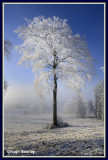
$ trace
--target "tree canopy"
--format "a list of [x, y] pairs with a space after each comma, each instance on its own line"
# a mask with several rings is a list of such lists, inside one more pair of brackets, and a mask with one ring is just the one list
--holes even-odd
[[32, 67], [32, 69], [35, 74], [34, 86], [36, 90], [37, 93], [44, 95], [53, 88], [53, 82], [52, 84], [53, 76], [56, 72], [56, 80], [60, 79], [58, 80], [64, 81], [76, 91], [83, 85], [86, 80], [90, 80], [95, 74], [94, 65], [94, 61], [90, 54], [84, 37], [82, 37], [78, 34], [73, 34], [71, 29], [67, 23], [67, 19], [63, 20], [57, 17], [50, 18], [46, 18], [42, 16], [38, 16], [40, 17], [36, 17], [31, 21], [32, 20], [25, 19], [27, 23], [26, 25], [18, 27], [18, 29], [14, 32], [18, 33], [19, 38], [23, 39], [23, 43], [19, 46], [16, 47], [22, 55], [19, 64], [23, 63], [26, 63], [27, 68], [30, 64]]

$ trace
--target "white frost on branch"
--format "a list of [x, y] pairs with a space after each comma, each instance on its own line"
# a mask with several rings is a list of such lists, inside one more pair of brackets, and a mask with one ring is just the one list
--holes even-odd
[[[46, 18], [42, 16], [38, 16], [40, 17], [36, 17], [31, 21], [27, 19], [26, 18], [27, 24], [27, 25], [21, 26], [14, 32], [18, 33], [18, 35], [24, 42], [19, 46], [17, 47], [19, 51], [22, 55], [19, 64], [24, 63], [26, 63], [27, 66], [31, 65], [32, 69], [35, 74], [35, 78], [34, 85], [36, 92], [42, 95], [41, 93], [44, 93], [44, 95], [53, 88], [53, 82], [52, 84], [54, 74], [56, 73], [57, 81], [59, 78], [59, 80], [67, 82], [70, 86], [76, 90], [77, 90], [84, 85], [84, 82], [91, 79], [95, 74], [94, 65], [94, 61], [90, 54], [88, 49], [84, 38], [81, 38], [79, 34], [74, 35], [71, 30], [68, 24], [67, 25], [67, 20], [63, 20], [57, 17], [50, 18]], [[55, 66], [54, 63], [54, 57], [55, 59]]]

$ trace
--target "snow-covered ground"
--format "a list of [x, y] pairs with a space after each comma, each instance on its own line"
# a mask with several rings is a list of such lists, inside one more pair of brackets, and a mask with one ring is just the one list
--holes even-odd
[[44, 114], [32, 115], [6, 114], [4, 118], [4, 155], [7, 156], [104, 156], [104, 122], [100, 120], [98, 120], [91, 118], [83, 118], [85, 119], [79, 118], [73, 118], [72, 115], [60, 115], [60, 116], [64, 122], [68, 122], [69, 126], [70, 127], [61, 128], [49, 129], [45, 129], [46, 124], [50, 123], [52, 120], [52, 114]]

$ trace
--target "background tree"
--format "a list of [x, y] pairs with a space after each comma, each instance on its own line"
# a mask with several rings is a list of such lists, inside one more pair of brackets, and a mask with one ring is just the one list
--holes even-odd
[[4, 80], [4, 93], [6, 93], [8, 86], [8, 82], [5, 78]]
[[92, 100], [90, 100], [89, 99], [88, 104], [89, 113], [94, 113], [94, 106]]
[[[4, 40], [4, 55], [7, 59], [9, 62], [12, 55], [11, 53], [12, 43], [8, 40]], [[8, 86], [8, 82], [5, 78], [4, 80], [4, 93], [6, 93]]]
[[104, 81], [103, 80], [101, 81], [96, 85], [95, 90], [95, 114], [96, 118], [101, 119], [103, 120], [104, 118]]
[[85, 105], [83, 99], [80, 95], [76, 95], [71, 99], [67, 100], [64, 105], [63, 112], [64, 110], [64, 113], [72, 114], [73, 118], [74, 117], [84, 118], [86, 113], [86, 110]]
[[74, 99], [75, 102], [74, 103], [76, 110], [77, 117], [81, 118], [85, 118], [85, 114], [86, 112], [84, 103], [82, 98], [79, 94], [79, 96], [76, 96]]
[[67, 23], [67, 20], [63, 20], [57, 17], [49, 18], [45, 18], [42, 16], [38, 17], [34, 17], [33, 21], [26, 19], [27, 23], [27, 25], [21, 26], [15, 31], [24, 42], [18, 47], [17, 48], [22, 55], [19, 64], [25, 62], [27, 66], [31, 65], [35, 74], [34, 86], [36, 90], [36, 93], [42, 95], [46, 95], [49, 91], [53, 90], [53, 125], [57, 125], [57, 81], [60, 80], [67, 82], [67, 84], [73, 88], [73, 90], [77, 92], [79, 88], [83, 85], [86, 80], [90, 80], [93, 75], [95, 74], [93, 65], [94, 61], [89, 52], [84, 38], [81, 38], [79, 34], [77, 34], [73, 35], [71, 30]]
[[62, 109], [62, 112], [66, 114], [70, 114], [68, 113], [75, 115], [75, 110], [76, 112], [75, 107], [73, 101], [73, 99], [69, 99], [67, 100], [66, 100]]
[[4, 55], [7, 59], [9, 61], [11, 57], [12, 56], [11, 51], [13, 45], [12, 44], [9, 40], [4, 40]]

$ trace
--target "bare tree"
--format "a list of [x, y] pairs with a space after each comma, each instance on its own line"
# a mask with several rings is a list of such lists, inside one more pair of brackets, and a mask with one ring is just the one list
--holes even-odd
[[49, 18], [47, 18], [47, 19], [42, 16], [38, 17], [34, 17], [33, 21], [26, 19], [27, 23], [27, 25], [21, 26], [15, 31], [24, 42], [20, 46], [16, 47], [22, 55], [19, 64], [25, 62], [27, 66], [31, 65], [35, 74], [34, 86], [36, 90], [36, 93], [42, 95], [40, 96], [46, 95], [49, 91], [53, 90], [53, 125], [57, 125], [57, 81], [60, 80], [67, 82], [67, 84], [73, 88], [73, 90], [77, 92], [79, 88], [83, 85], [86, 80], [90, 80], [92, 76], [94, 76], [95, 73], [94, 68], [94, 64], [93, 66], [94, 61], [89, 52], [84, 38], [81, 38], [79, 34], [77, 34], [73, 35], [71, 30], [67, 23], [67, 20], [63, 20], [57, 17]]

